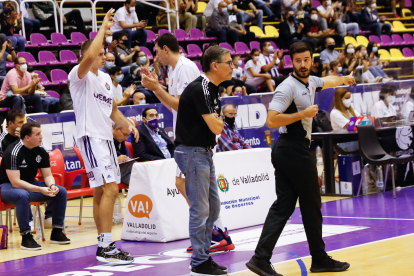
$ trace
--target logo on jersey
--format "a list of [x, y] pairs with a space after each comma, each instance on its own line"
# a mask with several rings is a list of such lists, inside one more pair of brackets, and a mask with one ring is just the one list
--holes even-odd
[[94, 97], [99, 100], [105, 103], [110, 104], [111, 104], [113, 99], [111, 97], [107, 97], [101, 94], [94, 93]]
[[25, 158], [22, 162], [22, 164], [26, 164]]
[[37, 163], [40, 163], [42, 159], [40, 155], [37, 155], [36, 160]]
[[110, 90], [110, 87], [108, 83], [106, 83], [105, 86], [108, 91]]

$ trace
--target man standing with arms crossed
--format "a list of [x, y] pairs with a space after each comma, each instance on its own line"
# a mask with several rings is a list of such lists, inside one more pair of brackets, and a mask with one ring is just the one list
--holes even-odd
[[309, 150], [312, 128], [312, 118], [318, 113], [318, 106], [314, 104], [315, 92], [328, 88], [338, 86], [342, 84], [349, 85], [355, 84], [355, 78], [351, 75], [340, 77], [332, 76], [321, 78], [310, 76], [311, 67], [313, 60], [311, 46], [304, 42], [298, 42], [291, 45], [290, 54], [295, 72], [277, 87], [270, 105], [266, 123], [269, 128], [279, 127], [280, 136], [272, 151], [272, 162], [275, 169], [276, 189], [277, 199], [270, 208], [254, 255], [246, 265], [253, 272], [262, 276], [281, 276], [272, 267], [270, 261], [275, 246], [287, 221], [295, 210], [295, 206], [298, 198], [303, 222], [309, 245], [312, 261], [311, 272], [337, 272], [346, 270], [351, 266], [347, 263], [336, 261], [327, 255], [322, 237], [322, 226], [321, 199], [319, 189], [318, 177], [315, 160]]
[[96, 257], [98, 261], [115, 264], [128, 264], [133, 262], [134, 258], [127, 253], [116, 248], [111, 233], [114, 204], [119, 192], [117, 183], [120, 183], [120, 171], [117, 159], [116, 150], [113, 143], [112, 126], [112, 121], [116, 124], [133, 132], [136, 140], [139, 138], [137, 129], [131, 124], [117, 108], [111, 87], [111, 78], [100, 70], [105, 64], [105, 53], [102, 43], [105, 31], [117, 22], [110, 17], [114, 9], [110, 9], [106, 15], [99, 31], [94, 40], [89, 40], [83, 43], [81, 49], [82, 59], [79, 65], [75, 66], [69, 74], [70, 90], [76, 119], [77, 139], [76, 143], [81, 152], [89, 180], [90, 186], [94, 188], [93, 209], [94, 220], [98, 231], [98, 247]]

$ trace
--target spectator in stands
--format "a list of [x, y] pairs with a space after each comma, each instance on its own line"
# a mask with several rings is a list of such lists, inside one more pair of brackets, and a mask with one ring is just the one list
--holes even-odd
[[35, 92], [36, 85], [40, 82], [40, 78], [36, 77], [32, 79], [30, 74], [27, 70], [27, 64], [26, 60], [22, 57], [15, 58], [15, 67], [8, 72], [4, 81], [0, 92], [3, 98], [4, 99], [0, 103], [2, 107], [7, 107], [15, 109], [25, 109], [25, 106], [34, 106], [34, 113], [43, 112], [41, 100], [39, 96], [34, 94]]
[[350, 72], [354, 70], [353, 65], [352, 67], [348, 67], [350, 63], [350, 59], [351, 60], [355, 58], [355, 50], [354, 46], [350, 43], [346, 45], [343, 51], [342, 55], [338, 55], [338, 61], [340, 61], [341, 65], [342, 66], [344, 75], [349, 73], [347, 72]]
[[325, 42], [325, 38], [333, 34], [334, 30], [329, 28], [325, 30], [322, 31], [321, 25], [318, 19], [318, 11], [316, 8], [312, 8], [311, 11], [310, 16], [304, 20], [304, 36], [307, 38], [312, 40], [315, 46], [315, 48], [321, 48], [321, 47]]
[[272, 1], [266, 2], [268, 1], [260, 0], [253, 0], [254, 5], [259, 9], [261, 9], [266, 15], [270, 21], [275, 21], [277, 17], [276, 16], [273, 12], [271, 8], [276, 8], [274, 9], [278, 10], [278, 17], [280, 20], [281, 12], [281, 2], [280, 0]]
[[387, 117], [396, 116], [396, 110], [394, 106], [394, 105], [396, 98], [395, 96], [398, 88], [397, 87], [393, 85], [392, 85], [387, 84], [383, 85], [379, 94], [379, 98], [380, 100], [375, 104], [374, 105], [371, 110], [371, 116], [375, 117], [376, 118], [383, 118]]
[[243, 42], [247, 45], [249, 45], [251, 41], [255, 41], [256, 37], [254, 33], [246, 30], [247, 29], [244, 29], [242, 25], [237, 22], [237, 16], [235, 12], [234, 11], [233, 4], [233, 0], [224, 0], [227, 4], [227, 11], [229, 15], [229, 28], [234, 30], [237, 32], [239, 41]]
[[183, 1], [187, 6], [185, 11], [191, 13], [193, 17], [193, 22], [197, 22], [195, 26], [203, 31], [205, 31], [204, 30], [206, 26], [206, 16], [203, 14], [197, 14], [199, 0], [185, 0]]
[[246, 89], [246, 88], [247, 87], [243, 86], [244, 87], [236, 85], [234, 86], [233, 86], [229, 94], [227, 95], [230, 96], [246, 96], [248, 95]]
[[116, 60], [115, 55], [111, 52], [107, 52], [105, 55], [105, 66], [99, 69], [101, 71], [108, 74], [110, 69], [116, 66]]
[[299, 24], [294, 22], [295, 17], [294, 16], [294, 11], [290, 9], [287, 13], [286, 16], [286, 20], [280, 24], [279, 35], [280, 33], [281, 41], [282, 45], [280, 46], [284, 49], [289, 49], [290, 47], [293, 43], [302, 41], [308, 43], [314, 50], [314, 44], [312, 40], [308, 39], [302, 39], [304, 34], [304, 25], [303, 23], [299, 23]]
[[211, 20], [206, 29], [206, 35], [209, 37], [217, 37], [217, 43], [225, 42], [229, 42], [232, 46], [236, 42], [238, 42], [238, 35], [236, 30], [230, 28], [229, 23], [229, 15], [227, 11], [227, 3], [223, 1], [224, 2], [220, 2], [218, 8], [214, 10], [211, 16]]
[[366, 53], [366, 49], [363, 45], [359, 45], [355, 50], [355, 57], [351, 60], [349, 62], [348, 67], [348, 71], [351, 72], [352, 67], [355, 79], [358, 84], [366, 82], [375, 82], [374, 79], [375, 79], [370, 72], [364, 75], [362, 75], [368, 71], [369, 63], [367, 59], [365, 57]]
[[339, 3], [339, 2], [332, 3], [332, 5], [328, 5], [331, 4], [331, 0], [322, 0], [322, 5], [320, 5], [317, 9], [319, 13], [319, 20], [321, 25], [321, 29], [322, 31], [328, 29], [328, 27], [337, 31], [341, 37], [342, 39], [346, 34], [346, 28], [343, 28], [342, 21], [338, 18], [337, 7]]
[[287, 76], [283, 76], [279, 74], [278, 69], [284, 69], [283, 49], [279, 49], [277, 53], [274, 48], [269, 41], [263, 41], [261, 44], [261, 49], [262, 53], [260, 54], [260, 58], [259, 60], [262, 65], [261, 70], [266, 73], [270, 73], [270, 74], [275, 82], [276, 86], [280, 84], [283, 80], [287, 78]]
[[[129, 137], [130, 133], [129, 133], [128, 129], [122, 128], [115, 124], [114, 124], [112, 129], [114, 146], [116, 150], [117, 156], [121, 177], [121, 182], [125, 184], [129, 185], [130, 182], [131, 172], [134, 162], [123, 163], [130, 160], [130, 156], [126, 147], [125, 142]], [[130, 139], [133, 140], [135, 139]]]
[[378, 53], [379, 45], [373, 41], [369, 41], [367, 48], [367, 54], [369, 62], [369, 69], [374, 76], [383, 78], [383, 82], [388, 82], [393, 80], [393, 78], [389, 78], [382, 68], [388, 65], [389, 63], [390, 62], [386, 62], [383, 64]]
[[[236, 11], [237, 17], [237, 21], [241, 24], [244, 29], [245, 27], [245, 23], [251, 22], [256, 24], [259, 28], [263, 29], [263, 11], [259, 9], [257, 9], [253, 3], [253, 0], [235, 0], [235, 2], [233, 2], [233, 9], [235, 13]], [[253, 10], [253, 12], [248, 12], [248, 10]]]
[[258, 86], [266, 85], [269, 92], [273, 92], [275, 83], [272, 79], [272, 76], [268, 73], [261, 73], [262, 64], [260, 62], [260, 53], [258, 49], [253, 49], [250, 54], [245, 61], [246, 63], [244, 68], [246, 77], [246, 83], [255, 87], [260, 87]]
[[135, 62], [131, 65], [130, 70], [130, 75], [127, 82], [126, 83], [130, 84], [134, 84], [136, 85], [136, 89], [145, 94], [145, 98], [147, 103], [158, 103], [159, 101], [152, 91], [146, 89], [141, 83], [142, 78], [141, 75], [141, 70], [142, 68], [146, 68], [150, 73], [156, 70], [155, 69], [154, 67], [150, 65], [150, 61], [148, 56], [142, 51], [138, 51], [140, 52], [136, 52], [133, 59]]
[[338, 60], [330, 62], [330, 69], [329, 76], [338, 76], [342, 75], [342, 69], [341, 64]]
[[[112, 32], [114, 37], [123, 37], [125, 33], [127, 37], [125, 40], [125, 46], [127, 49], [131, 49], [132, 42], [138, 40], [139, 40], [139, 45], [146, 47], [147, 41], [147, 32], [145, 28], [147, 25], [147, 21], [145, 20], [138, 21], [137, 13], [135, 12], [136, 0], [126, 0], [125, 5], [117, 10], [115, 14], [114, 18], [117, 22], [110, 28]], [[133, 32], [134, 27], [136, 29]]]
[[[1, 33], [0, 38], [0, 45], [2, 45], [2, 48], [0, 54], [0, 88], [5, 78], [7, 73], [6, 68], [7, 61], [11, 62], [15, 60], [17, 56], [15, 51], [13, 47], [12, 48], [12, 44], [11, 40], [7, 40], [5, 35]], [[7, 52], [7, 48], [9, 49]]]
[[65, 88], [60, 92], [59, 105], [59, 109], [60, 111], [67, 110], [73, 110], [73, 102], [71, 97], [69, 88], [70, 84], [70, 80], [68, 78], [67, 83], [67, 87], [63, 87]]
[[219, 94], [221, 98], [225, 97], [229, 97], [228, 96], [226, 92], [226, 88], [222, 86], [219, 86]]
[[350, 9], [350, 5], [347, 5], [347, 1], [344, 1], [340, 0], [337, 7], [338, 13], [338, 18], [342, 23], [342, 27], [345, 32], [345, 36], [348, 31], [352, 31], [352, 34], [355, 39], [359, 33], [359, 27], [358, 23], [354, 23], [350, 22], [350, 17], [349, 19], [348, 13]]
[[321, 60], [320, 61], [320, 56], [316, 56], [313, 61], [310, 72], [310, 75], [319, 77], [321, 78], [326, 76], [326, 70], [323, 69], [323, 66]]
[[[45, 88], [40, 82], [36, 85], [35, 90], [35, 95], [39, 96], [41, 100], [43, 109], [43, 112], [50, 113], [58, 113], [59, 111], [58, 105], [59, 103], [59, 98], [52, 97], [47, 93], [45, 92]], [[32, 66], [29, 66], [28, 72], [32, 75], [31, 76], [32, 80], [38, 78], [38, 74], [33, 72], [35, 71], [34, 70]]]
[[206, 18], [206, 23], [208, 24], [210, 23], [210, 19], [212, 14], [214, 10], [218, 8], [219, 4], [222, 0], [211, 0], [209, 1], [208, 1], [205, 9], [203, 13], [203, 14]]
[[149, 161], [167, 159], [174, 157], [174, 151], [175, 147], [171, 140], [162, 128], [159, 127], [159, 118], [157, 110], [151, 107], [144, 109], [142, 116], [142, 123], [137, 127], [140, 134], [140, 138], [138, 142], [132, 141], [132, 145], [134, 150], [134, 157], [140, 157], [139, 161]]
[[[55, 4], [56, 10], [54, 11], [52, 2], [47, 2], [41, 1], [33, 3], [33, 11], [34, 15], [38, 18], [43, 26], [55, 26], [54, 12], [56, 12], [58, 22], [60, 22], [60, 10], [59, 5], [56, 0], [53, 0], [54, 4]], [[79, 9], [73, 9], [73, 10], [63, 15], [63, 21], [64, 25], [72, 23], [76, 24], [76, 31], [83, 33], [86, 35], [88, 34], [85, 31], [85, 25], [83, 20]]]
[[133, 105], [143, 105], [147, 104], [146, 101], [146, 97], [144, 93], [137, 91], [139, 92], [135, 92], [132, 97], [133, 97]]
[[218, 139], [216, 151], [219, 152], [236, 150], [243, 149], [251, 149], [251, 147], [245, 143], [243, 138], [238, 131], [236, 126], [235, 121], [237, 114], [234, 105], [230, 104], [225, 104], [222, 108], [222, 112], [224, 116], [224, 126], [222, 131]]
[[360, 26], [362, 30], [369, 30], [376, 36], [380, 37], [383, 30], [386, 35], [390, 35], [391, 29], [391, 24], [384, 22], [388, 19], [383, 15], [379, 16], [376, 7], [376, 0], [365, 0], [365, 8], [361, 12], [360, 22]]
[[10, 144], [14, 143], [16, 141], [20, 138], [20, 132], [21, 128], [25, 122], [25, 116], [24, 112], [20, 109], [12, 109], [7, 112], [6, 119], [7, 129], [8, 130], [0, 134], [0, 157], [4, 155], [3, 154]]
[[339, 52], [335, 50], [335, 41], [333, 38], [329, 37], [325, 39], [325, 48], [327, 48], [320, 53], [320, 58], [322, 62], [322, 63], [325, 67], [326, 70], [329, 70], [329, 63], [338, 59], [339, 53]]
[[409, 118], [410, 113], [413, 111], [414, 111], [414, 86], [413, 88], [412, 86], [411, 91], [407, 96], [408, 96], [406, 100], [403, 105], [401, 114], [403, 115], [405, 119]]
[[[159, 82], [164, 90], [168, 91], [168, 67], [163, 65], [158, 59], [159, 58], [155, 57], [153, 66], [156, 72], [156, 73], [159, 77]], [[183, 54], [181, 49], [180, 47], [181, 53], [179, 54]]]
[[[175, 3], [177, 2], [179, 12], [179, 16], [178, 20], [180, 25], [183, 24], [186, 32], [189, 33], [190, 28], [195, 28], [197, 24], [197, 17], [193, 16], [190, 12], [187, 11], [187, 4], [183, 3], [183, 0], [168, 0], [170, 10], [171, 9], [174, 10], [176, 9]], [[160, 9], [157, 18], [157, 25], [167, 24], [168, 22], [167, 14], [164, 9]], [[177, 29], [177, 16], [175, 12], [171, 13], [170, 14], [171, 32], [174, 33], [174, 30]], [[162, 1], [160, 4], [161, 7], [166, 7], [166, 2]]]
[[[15, 3], [11, 1], [7, 1], [3, 3], [3, 11], [0, 15], [0, 29], [2, 34], [6, 35], [6, 38], [12, 41], [12, 45], [13, 51], [16, 46], [17, 48], [17, 52], [25, 52], [25, 41], [24, 37], [20, 36], [14, 36], [15, 32], [17, 35], [22, 26], [21, 23], [22, 11], [18, 15]], [[17, 25], [14, 24], [17, 22]]]
[[[51, 243], [62, 244], [69, 244], [70, 240], [63, 233], [64, 222], [67, 200], [67, 194], [65, 188], [61, 186], [57, 186], [50, 169], [49, 154], [41, 147], [42, 139], [41, 129], [39, 124], [35, 122], [23, 124], [20, 132], [21, 138], [10, 145], [4, 152], [0, 168], [0, 176], [1, 200], [6, 203], [15, 205], [17, 210], [16, 214], [22, 237], [21, 249], [26, 250], [39, 250], [43, 248], [33, 238], [29, 224], [30, 218], [30, 202], [40, 202], [51, 201], [54, 207], [53, 214], [53, 228], [50, 239]], [[39, 168], [45, 182], [34, 180]]]
[[103, 44], [104, 46], [105, 54], [109, 52], [111, 52], [116, 55], [117, 55], [117, 51], [116, 49], [118, 45], [118, 41], [117, 40], [113, 38], [113, 35], [110, 29], [109, 29], [105, 31]]
[[233, 87], [238, 86], [242, 87], [246, 92], [248, 94], [256, 93], [257, 91], [256, 87], [253, 86], [245, 83], [247, 77], [245, 75], [241, 66], [242, 65], [242, 61], [240, 55], [234, 55], [232, 58], [234, 66], [233, 72], [232, 75], [232, 79], [228, 81], [224, 81], [219, 85], [227, 90], [226, 95], [230, 95], [232, 93]]
[[[33, 33], [38, 33], [40, 32], [41, 22], [37, 19], [33, 19], [29, 18], [29, 15], [27, 9], [29, 7], [29, 3], [26, 2], [23, 6], [21, 5], [20, 6], [22, 10], [22, 15], [24, 18], [24, 26], [25, 30], [26, 40], [30, 40], [30, 34]], [[19, 2], [20, 5], [21, 3], [21, 0], [17, 2]]]
[[113, 67], [109, 70], [109, 74], [112, 80], [112, 89], [115, 102], [117, 106], [123, 106], [128, 105], [132, 95], [136, 89], [136, 86], [133, 84], [129, 87], [123, 91], [123, 89], [120, 83], [121, 83], [124, 77], [122, 70], [120, 67]]
[[133, 58], [135, 54], [135, 52], [140, 51], [140, 50], [139, 46], [135, 46], [135, 47], [131, 49], [127, 48], [128, 43], [130, 44], [128, 41], [128, 37], [127, 33], [123, 32], [117, 34], [118, 36], [118, 43], [117, 50], [118, 56], [120, 60], [117, 62], [121, 63], [118, 65], [125, 66], [130, 66], [133, 62]]

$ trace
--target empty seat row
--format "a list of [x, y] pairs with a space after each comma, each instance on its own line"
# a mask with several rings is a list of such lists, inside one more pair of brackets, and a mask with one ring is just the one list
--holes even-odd
[[410, 61], [414, 60], [414, 54], [413, 50], [408, 48], [404, 48], [402, 53], [399, 49], [392, 48], [389, 52], [387, 50], [383, 49], [379, 49], [378, 52], [380, 55], [381, 60], [385, 62], [388, 61], [393, 62]]
[[[38, 60], [40, 61], [36, 61], [32, 54], [28, 52], [20, 52], [16, 55], [19, 57], [23, 57], [25, 58], [28, 65], [33, 66], [59, 65], [70, 64], [76, 64], [78, 63], [78, 59], [75, 54], [72, 51], [68, 50], [60, 50], [59, 55], [60, 61], [58, 61], [53, 53], [49, 51], [39, 51], [38, 56]], [[15, 65], [13, 64], [12, 68]]]
[[52, 33], [51, 36], [51, 42], [48, 41], [46, 37], [42, 34], [38, 33], [32, 33], [30, 36], [30, 44], [27, 44], [26, 47], [47, 47], [70, 46], [79, 46], [88, 39], [86, 37], [83, 33], [77, 32], [72, 32], [71, 35], [71, 42], [68, 42], [67, 38], [63, 34], [57, 33]]
[[49, 80], [45, 74], [41, 71], [36, 70], [33, 72], [37, 73], [39, 78], [41, 79], [40, 84], [44, 86], [61, 85], [66, 85], [67, 83], [68, 75], [64, 70], [58, 69], [52, 69], [50, 73], [51, 81], [49, 81]]

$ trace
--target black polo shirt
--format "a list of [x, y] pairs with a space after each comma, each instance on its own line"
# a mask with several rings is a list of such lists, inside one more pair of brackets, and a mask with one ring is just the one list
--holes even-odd
[[32, 184], [39, 168], [50, 168], [49, 156], [45, 149], [41, 147], [36, 147], [31, 150], [24, 146], [23, 142], [19, 139], [7, 147], [3, 155], [0, 168], [0, 184], [7, 183], [11, 183], [7, 175], [6, 170], [20, 170], [20, 179]]
[[8, 146], [18, 140], [19, 140], [19, 138], [10, 134], [7, 132], [3, 132], [0, 136], [0, 145], [1, 147], [0, 152], [0, 156], [2, 156], [5, 151], [8, 147]]
[[250, 3], [252, 3], [252, 0], [238, 0], [233, 4], [237, 6], [237, 8], [244, 10], [251, 10], [251, 8], [249, 6]]
[[176, 134], [175, 145], [177, 146], [182, 144], [188, 146], [211, 147], [216, 146], [216, 136], [209, 128], [201, 115], [215, 113], [220, 114], [221, 105], [218, 86], [212, 84], [205, 75], [200, 76], [186, 87], [181, 96], [179, 102], [176, 129]]

